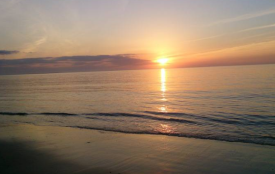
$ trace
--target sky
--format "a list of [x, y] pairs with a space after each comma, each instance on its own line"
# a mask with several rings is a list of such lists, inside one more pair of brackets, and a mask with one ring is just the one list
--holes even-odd
[[275, 64], [275, 0], [269, 0], [46, 0], [0, 0], [0, 74], [13, 74], [84, 71], [105, 70], [142, 69], [161, 67], [155, 60], [162, 58], [169, 58], [166, 68], [216, 66], [260, 64]]

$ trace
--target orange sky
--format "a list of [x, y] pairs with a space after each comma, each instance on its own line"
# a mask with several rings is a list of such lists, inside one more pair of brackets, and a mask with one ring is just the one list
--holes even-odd
[[[275, 63], [275, 1], [241, 0], [232, 0], [228, 1], [212, 0], [207, 1], [201, 0], [196, 1], [190, 0], [183, 1], [179, 0], [138, 0], [95, 0], [91, 1], [85, 0], [62, 0], [58, 1], [52, 0], [45, 1], [41, 0], [2, 0], [0, 4], [0, 21], [1, 25], [0, 38], [0, 67], [20, 66], [20, 62], [15, 59], [21, 59], [25, 68], [35, 66], [63, 68], [70, 66], [77, 66], [77, 57], [86, 56], [91, 56], [90, 59], [97, 59], [103, 55], [108, 55], [108, 63], [101, 62], [95, 70], [122, 69], [131, 69], [154, 68], [158, 67], [154, 61], [160, 58], [166, 58], [170, 59], [166, 67], [214, 66], [223, 65], [258, 64]], [[58, 58], [63, 57], [73, 57], [73, 62], [55, 61], [45, 64], [45, 57]], [[122, 56], [125, 63], [118, 65], [110, 57]], [[30, 60], [25, 58], [42, 59], [39, 63], [26, 65]], [[139, 61], [127, 61], [123, 58], [132, 59], [142, 59]], [[80, 70], [78, 65], [74, 70]]]

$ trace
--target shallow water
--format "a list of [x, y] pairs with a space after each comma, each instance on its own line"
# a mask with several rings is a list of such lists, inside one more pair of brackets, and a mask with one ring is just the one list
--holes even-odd
[[275, 65], [262, 65], [257, 66], [216, 67], [204, 68], [170, 69], [127, 71], [120, 71], [52, 74], [34, 75], [0, 76], [0, 120], [2, 124], [21, 123], [40, 125], [48, 125], [73, 127], [123, 132], [128, 133], [159, 134], [207, 139], [253, 143], [275, 146]]

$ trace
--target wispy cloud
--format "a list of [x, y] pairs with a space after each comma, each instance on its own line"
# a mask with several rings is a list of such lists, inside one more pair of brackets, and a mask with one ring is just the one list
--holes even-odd
[[190, 42], [196, 42], [201, 41], [214, 39], [226, 36], [231, 35], [242, 33], [244, 33], [250, 31], [260, 30], [264, 29], [271, 28], [275, 27], [275, 24], [272, 24], [268, 25], [261, 26], [255, 27], [253, 27], [241, 30], [229, 33], [224, 34], [216, 35], [211, 36], [197, 39], [193, 40], [188, 41]]
[[6, 55], [15, 54], [19, 53], [19, 51], [11, 50], [13, 51], [7, 50], [0, 50], [0, 55]]
[[28, 44], [27, 48], [23, 50], [25, 51], [23, 52], [32, 52], [40, 45], [41, 45], [47, 41], [47, 37], [45, 36], [42, 37], [38, 39], [32, 43]]
[[231, 18], [225, 19], [211, 23], [207, 26], [210, 26], [222, 24], [228, 23], [237, 22], [245, 20], [248, 20], [253, 18], [257, 18], [263, 16], [274, 14], [275, 14], [275, 9], [270, 9], [268, 10], [259, 12], [250, 14], [247, 14]]
[[209, 57], [209, 55], [214, 55], [216, 53], [227, 52], [239, 50], [244, 49], [248, 49], [254, 47], [258, 47], [266, 45], [274, 45], [275, 43], [275, 37], [273, 37], [266, 41], [259, 42], [246, 44], [230, 47], [223, 48], [219, 49], [210, 50], [208, 51], [195, 53], [187, 54], [177, 54], [171, 55], [169, 56], [175, 59], [184, 58], [182, 57], [188, 58], [205, 57]]
[[271, 25], [260, 26], [258, 27], [254, 27], [242, 30], [241, 30], [234, 33], [240, 33], [250, 31], [263, 29], [275, 27], [275, 24], [271, 24]]
[[224, 36], [225, 36], [225, 34], [221, 34], [219, 35], [215, 35], [207, 37], [196, 39], [188, 41], [190, 42], [196, 42], [206, 40], [218, 38]]

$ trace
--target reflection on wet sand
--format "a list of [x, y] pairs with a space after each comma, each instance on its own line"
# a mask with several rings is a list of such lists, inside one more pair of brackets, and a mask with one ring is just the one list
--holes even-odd
[[160, 124], [161, 128], [160, 132], [169, 134], [170, 133], [174, 133], [174, 131], [172, 127], [167, 124]]
[[[138, 174], [158, 174], [163, 173], [175, 174], [184, 172], [189, 174], [198, 173], [209, 173], [213, 174], [228, 173], [251, 174], [261, 173], [268, 174], [274, 174], [274, 170], [275, 152], [273, 146], [263, 146], [239, 143], [231, 143], [190, 138], [182, 138], [167, 136], [143, 135], [116, 133], [109, 132], [71, 128], [43, 126], [25, 125], [14, 125], [12, 126], [0, 127], [0, 174], [47, 174], [51, 173], [66, 174]], [[161, 124], [160, 127], [163, 131], [170, 131], [171, 127], [166, 124]]]

